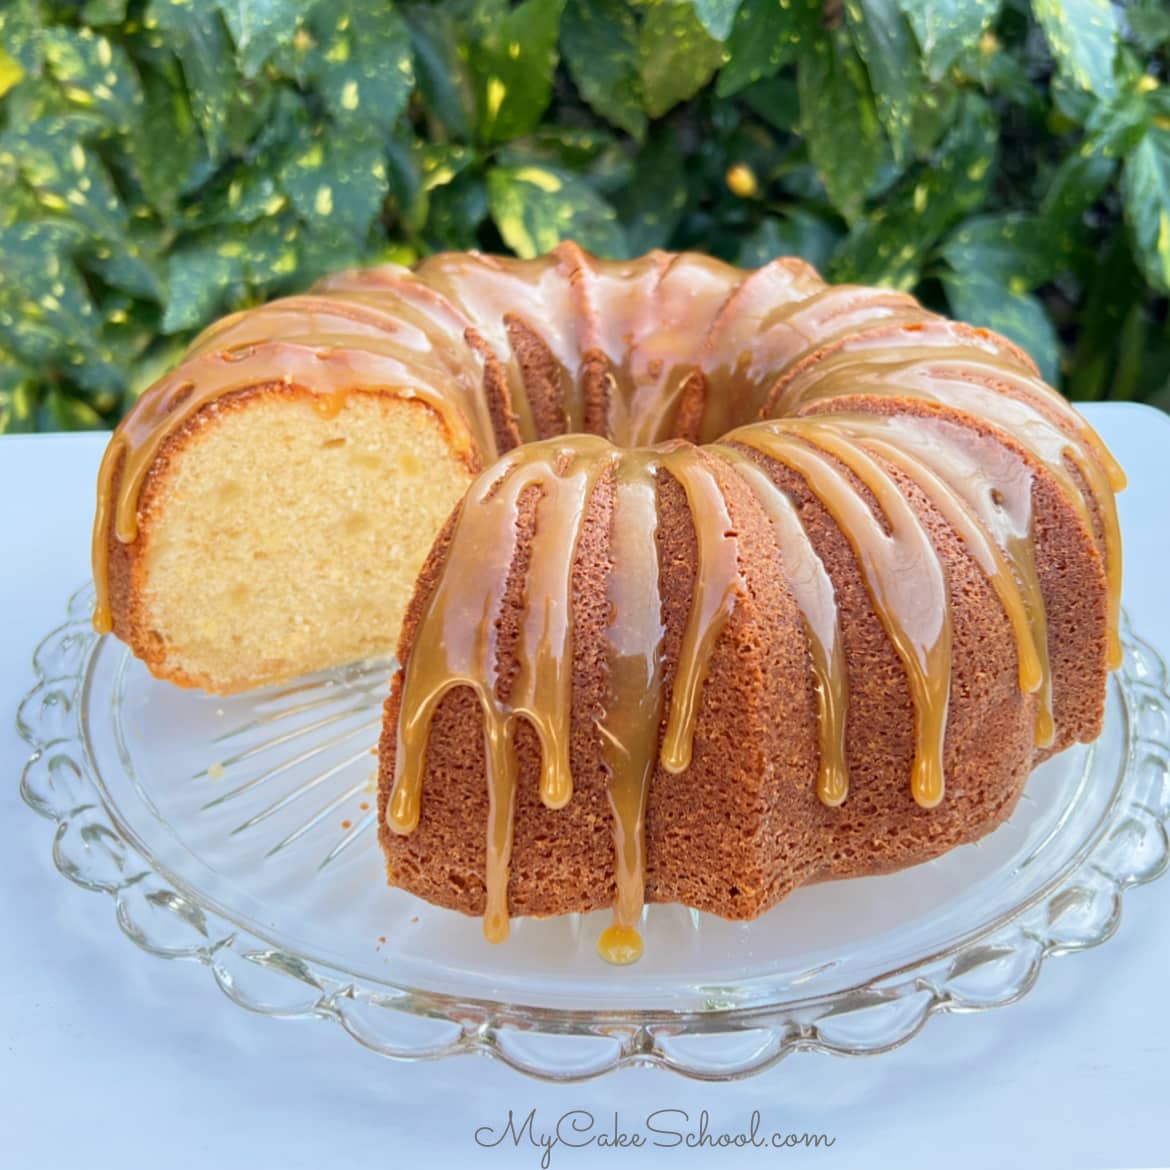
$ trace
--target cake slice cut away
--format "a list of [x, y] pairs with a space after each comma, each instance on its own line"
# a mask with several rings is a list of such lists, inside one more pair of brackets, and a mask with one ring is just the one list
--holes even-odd
[[[161, 678], [225, 695], [348, 662], [393, 655], [403, 612], [435, 533], [470, 483], [476, 456], [452, 443], [443, 419], [418, 398], [357, 390], [336, 401], [283, 382], [217, 397], [171, 434], [151, 462], [136, 497], [137, 508], [121, 529], [113, 507], [95, 534], [95, 564], [108, 560], [108, 596], [99, 598], [98, 616]], [[109, 463], [113, 501], [127, 469], [128, 453]]]

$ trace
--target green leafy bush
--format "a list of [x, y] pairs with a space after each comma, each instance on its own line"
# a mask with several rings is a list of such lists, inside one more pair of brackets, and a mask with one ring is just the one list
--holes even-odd
[[108, 426], [210, 318], [294, 288], [339, 265], [410, 260], [435, 249], [476, 247], [533, 256], [570, 236], [601, 255], [633, 255], [654, 247], [698, 248], [749, 266], [783, 253], [802, 254], [837, 279], [910, 288], [930, 304], [1017, 338], [1073, 398], [1139, 398], [1170, 406], [1170, 345], [1165, 298], [1170, 279], [1170, 15], [1158, 0], [1112, 6], [1107, 0], [717, 0], [468, 0], [432, 5], [376, 0], [8, 0], [0, 11], [0, 429]]

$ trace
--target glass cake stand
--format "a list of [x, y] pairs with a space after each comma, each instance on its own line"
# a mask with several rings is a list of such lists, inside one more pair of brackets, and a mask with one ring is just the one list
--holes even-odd
[[936, 1012], [979, 1010], [1013, 1002], [1030, 990], [1046, 957], [1097, 945], [1116, 931], [1124, 888], [1158, 877], [1167, 866], [1170, 810], [1170, 696], [1163, 662], [1126, 627], [1124, 665], [1110, 680], [1104, 731], [1096, 744], [1072, 748], [1036, 770], [1012, 819], [984, 840], [902, 873], [807, 887], [753, 923], [733, 923], [670, 906], [650, 906], [642, 925], [646, 954], [631, 968], [607, 966], [594, 950], [610, 912], [516, 922], [505, 946], [485, 943], [478, 922], [387, 887], [374, 824], [374, 751], [390, 667], [366, 665], [239, 697], [221, 699], [158, 682], [114, 639], [96, 636], [89, 623], [93, 592], [88, 586], [72, 598], [66, 623], [46, 637], [34, 655], [36, 682], [18, 712], [18, 728], [33, 750], [21, 782], [29, 806], [57, 822], [52, 855], [60, 872], [81, 886], [111, 895], [121, 931], [149, 953], [205, 964], [224, 993], [249, 1010], [282, 1017], [321, 1017], [386, 1057], [413, 1060], [479, 1050], [537, 1077], [570, 1081], [631, 1064], [656, 1064], [696, 1078], [727, 1079], [757, 1073], [796, 1049], [870, 1055], [903, 1044]]

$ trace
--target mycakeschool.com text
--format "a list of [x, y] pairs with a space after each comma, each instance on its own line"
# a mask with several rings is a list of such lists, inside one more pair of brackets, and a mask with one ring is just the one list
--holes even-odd
[[675, 1108], [663, 1108], [629, 1119], [616, 1112], [596, 1114], [586, 1109], [570, 1109], [556, 1116], [538, 1117], [535, 1107], [527, 1111], [510, 1109], [504, 1118], [475, 1127], [474, 1143], [481, 1148], [530, 1150], [539, 1156], [541, 1170], [551, 1170], [556, 1152], [578, 1149], [606, 1150], [667, 1149], [692, 1150], [742, 1150], [747, 1154], [811, 1148], [830, 1150], [837, 1142], [830, 1134], [800, 1132], [789, 1126], [769, 1123], [757, 1109], [743, 1124], [722, 1126], [706, 1109], [695, 1113]]

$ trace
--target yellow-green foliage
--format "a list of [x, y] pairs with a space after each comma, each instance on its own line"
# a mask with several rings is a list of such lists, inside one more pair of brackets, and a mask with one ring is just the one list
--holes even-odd
[[0, 7], [0, 429], [108, 426], [210, 318], [292, 289], [339, 265], [413, 259], [435, 249], [476, 247], [534, 255], [571, 236], [603, 256], [633, 255], [653, 247], [698, 248], [750, 266], [782, 253], [801, 253], [837, 279], [910, 288], [932, 305], [1012, 335], [1072, 397], [1138, 397], [1170, 406], [1170, 88], [1170, 9], [1157, 0], [522, 0], [393, 3], [386, 0], [6, 0]]

